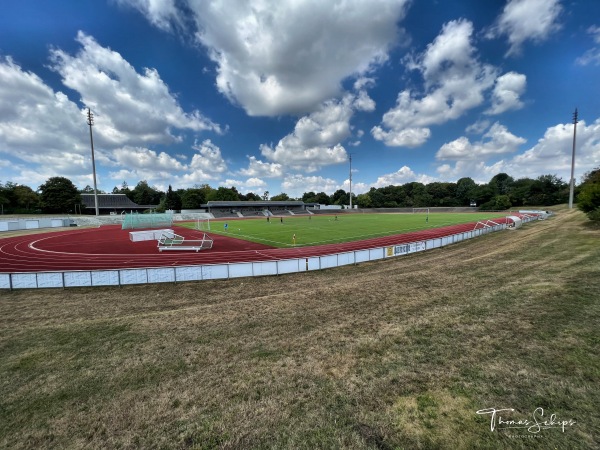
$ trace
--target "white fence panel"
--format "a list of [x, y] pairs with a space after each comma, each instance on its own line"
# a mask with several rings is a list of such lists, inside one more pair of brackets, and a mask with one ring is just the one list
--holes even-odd
[[174, 268], [153, 268], [147, 269], [148, 277], [148, 282], [150, 283], [175, 282], [175, 272]]
[[[310, 257], [312, 258], [308, 258], [305, 265], [305, 269], [308, 270], [317, 270], [321, 269], [321, 261], [320, 257]], [[300, 266], [300, 269], [302, 269], [302, 266]], [[298, 270], [301, 271], [303, 270]]]
[[238, 263], [236, 264], [230, 264], [229, 269], [229, 278], [249, 277], [253, 276], [253, 263]]
[[111, 271], [95, 271], [91, 272], [92, 276], [92, 286], [103, 286], [110, 285], [114, 286], [119, 285], [119, 272], [115, 270]]
[[63, 219], [51, 219], [51, 227], [63, 227], [64, 225]]
[[229, 278], [229, 273], [227, 265], [210, 265], [201, 267], [202, 275], [202, 279], [218, 279]]
[[353, 264], [355, 263], [354, 258], [354, 252], [348, 252], [346, 253], [342, 253], [338, 254], [338, 266], [349, 265]]
[[414, 243], [411, 243], [409, 247], [409, 253], [424, 251], [427, 249], [426, 244], [425, 242], [418, 242]]
[[63, 274], [59, 272], [60, 273], [38, 273], [37, 278], [37, 287], [42, 288], [59, 288], [63, 287]]
[[202, 268], [198, 266], [194, 267], [179, 267], [175, 268], [176, 272], [176, 281], [197, 281], [202, 280]]
[[337, 255], [326, 255], [320, 257], [320, 268], [323, 269], [335, 267], [337, 267]]
[[37, 288], [37, 278], [35, 273], [21, 273], [17, 274], [12, 274], [12, 286], [14, 289], [29, 288]]
[[37, 220], [26, 220], [25, 223], [25, 228], [28, 229], [35, 229], [39, 228], [39, 221]]
[[369, 250], [360, 250], [354, 252], [355, 256], [355, 261], [356, 263], [369, 261], [370, 254]]
[[283, 260], [277, 261], [278, 271], [279, 274], [294, 273], [300, 272], [308, 270], [308, 259], [304, 259]]
[[278, 275], [277, 269], [278, 270], [276, 261], [268, 261], [266, 262], [256, 262], [252, 263], [254, 276]]
[[376, 249], [370, 249], [369, 252], [369, 261], [381, 259], [385, 257], [384, 250], [386, 249], [382, 248], [378, 248]]
[[2, 274], [4, 273], [0, 274], [0, 289], [10, 289], [11, 287], [11, 275], [9, 274]]
[[146, 269], [124, 269], [120, 271], [120, 279], [122, 285], [135, 284], [143, 284], [148, 282], [148, 275]]
[[92, 286], [91, 281], [91, 272], [83, 271], [77, 272], [64, 272], [64, 287], [79, 287]]

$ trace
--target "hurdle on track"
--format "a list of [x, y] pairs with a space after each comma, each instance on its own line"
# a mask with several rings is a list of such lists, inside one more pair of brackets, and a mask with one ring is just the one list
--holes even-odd
[[170, 250], [193, 251], [199, 252], [198, 251], [212, 248], [213, 240], [205, 233], [203, 233], [202, 239], [186, 239], [182, 236], [173, 233], [172, 235], [166, 234], [162, 235], [158, 241], [157, 247], [161, 253], [164, 250], [170, 251]]

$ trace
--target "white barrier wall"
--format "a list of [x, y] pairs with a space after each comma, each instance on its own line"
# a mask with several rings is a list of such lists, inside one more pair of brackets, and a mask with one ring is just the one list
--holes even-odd
[[0, 273], [0, 289], [91, 287], [96, 286], [114, 286], [138, 284], [195, 281], [214, 279], [227, 279], [256, 276], [277, 275], [325, 269], [414, 253], [441, 247], [503, 229], [506, 225], [498, 225], [492, 227], [474, 230], [434, 239], [364, 250], [360, 250], [329, 255], [274, 261], [174, 267], [170, 267], [82, 271], [28, 273]]

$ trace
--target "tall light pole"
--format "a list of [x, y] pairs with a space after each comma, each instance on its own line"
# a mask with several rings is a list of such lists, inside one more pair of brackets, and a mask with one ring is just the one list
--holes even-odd
[[575, 159], [576, 139], [576, 128], [578, 121], [578, 111], [576, 107], [573, 117], [574, 130], [573, 137], [572, 153], [571, 174], [570, 186], [569, 203], [569, 209], [573, 209], [573, 202], [575, 181], [574, 176]]
[[95, 211], [95, 215], [99, 217], [99, 210], [97, 190], [97, 184], [95, 162], [93, 139], [92, 129], [93, 125], [93, 115], [89, 107], [88, 109], [87, 116], [87, 122], [89, 126], [90, 134], [91, 149], [92, 163], [93, 175], [94, 193]]
[[349, 205], [351, 211], [352, 209], [352, 154], [349, 154], [349, 162], [350, 166], [349, 177]]

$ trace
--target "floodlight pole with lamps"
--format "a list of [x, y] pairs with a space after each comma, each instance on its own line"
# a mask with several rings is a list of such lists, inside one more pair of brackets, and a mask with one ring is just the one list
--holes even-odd
[[99, 216], [99, 210], [97, 190], [97, 185], [96, 172], [94, 150], [92, 129], [93, 125], [93, 115], [89, 107], [88, 109], [87, 116], [87, 122], [89, 126], [90, 134], [91, 149], [92, 163], [93, 175], [94, 191], [95, 213], [96, 216]]
[[576, 107], [573, 117], [574, 130], [573, 137], [572, 153], [571, 176], [570, 184], [569, 205], [569, 209], [573, 209], [574, 187], [575, 183], [574, 174], [575, 160], [576, 138], [576, 128], [578, 121], [578, 111]]

